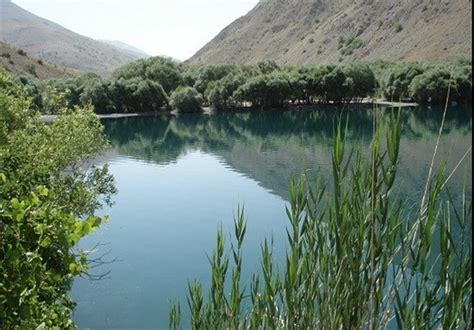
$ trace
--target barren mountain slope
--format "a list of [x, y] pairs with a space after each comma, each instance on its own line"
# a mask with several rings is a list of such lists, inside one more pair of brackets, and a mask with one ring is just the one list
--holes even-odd
[[296, 0], [261, 0], [253, 10], [230, 25], [189, 60], [195, 63], [253, 63], [265, 59], [273, 59], [282, 64], [305, 64], [377, 59], [415, 61], [420, 60], [439, 61], [448, 61], [460, 58], [472, 59], [472, 0]]
[[139, 49], [133, 46], [117, 40], [97, 40], [99, 41], [112, 46], [119, 49], [119, 50], [123, 52], [139, 59], [144, 58], [150, 57], [150, 55]]
[[80, 72], [50, 63], [45, 60], [32, 57], [28, 54], [21, 50], [14, 48], [7, 44], [0, 42], [0, 67], [2, 67], [8, 72], [15, 75], [25, 76], [30, 78], [47, 79], [51, 79], [65, 77], [72, 77], [78, 75]]
[[3, 41], [17, 48], [23, 49], [34, 56], [49, 60], [51, 62], [70, 68], [86, 72], [94, 72], [103, 75], [109, 74], [116, 68], [138, 58], [119, 50], [117, 48], [78, 34], [66, 29], [59, 25], [30, 13], [10, 1], [0, 0], [0, 41]]

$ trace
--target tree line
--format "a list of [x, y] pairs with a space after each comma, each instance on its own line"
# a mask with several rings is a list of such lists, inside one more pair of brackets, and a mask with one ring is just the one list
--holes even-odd
[[264, 108], [300, 104], [337, 104], [362, 101], [363, 99], [376, 97], [391, 101], [410, 101], [422, 104], [439, 104], [444, 102], [449, 86], [450, 92], [450, 101], [461, 103], [472, 103], [472, 71], [471, 62], [459, 61], [453, 64], [419, 63], [400, 63], [382, 62], [279, 67], [275, 62], [269, 60], [260, 62], [254, 65], [197, 65], [181, 63], [162, 57], [152, 57], [134, 62], [117, 69], [110, 78], [103, 78], [95, 74], [88, 73], [74, 78], [64, 78], [46, 81], [29, 80], [23, 77], [17, 78], [25, 87], [36, 108], [44, 113], [54, 113], [55, 95], [61, 94], [63, 99], [73, 106], [84, 106], [92, 103], [95, 113], [123, 113], [178, 109], [180, 111], [199, 111], [204, 105], [219, 110], [223, 110], [237, 107], [253, 107]]

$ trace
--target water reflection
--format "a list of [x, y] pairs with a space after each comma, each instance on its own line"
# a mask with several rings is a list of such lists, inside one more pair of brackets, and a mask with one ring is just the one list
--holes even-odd
[[[331, 151], [334, 124], [337, 118], [349, 119], [347, 141], [349, 147], [359, 148], [364, 151], [368, 150], [373, 132], [373, 109], [366, 107], [349, 109], [321, 108], [310, 111], [269, 111], [230, 113], [217, 113], [210, 115], [189, 114], [178, 116], [167, 115], [152, 117], [135, 117], [104, 121], [106, 133], [118, 153], [137, 159], [158, 164], [168, 164], [176, 161], [178, 157], [192, 150], [198, 150], [221, 157], [230, 166], [237, 171], [257, 181], [265, 188], [286, 199], [289, 176], [297, 176], [308, 169], [313, 176], [317, 175], [327, 182], [330, 178]], [[405, 190], [415, 199], [422, 186], [431, 157], [443, 114], [442, 108], [418, 108], [403, 109], [401, 113], [402, 127], [402, 140], [399, 176]], [[472, 116], [471, 109], [467, 107], [456, 107], [448, 110], [438, 159], [446, 160], [448, 170], [454, 166], [470, 145], [472, 128]], [[465, 174], [469, 175], [466, 179], [470, 182], [472, 157], [468, 157], [461, 168], [453, 178], [451, 186], [460, 193]], [[387, 121], [394, 109], [384, 108], [380, 110], [382, 122]]]
[[[362, 107], [348, 111], [331, 108], [309, 111], [277, 111], [230, 113], [218, 113], [211, 115], [188, 114], [179, 116], [136, 117], [105, 120], [105, 131], [113, 146], [99, 161], [109, 162], [119, 190], [114, 207], [107, 211], [111, 218], [109, 223], [80, 243], [86, 249], [98, 243], [108, 243], [114, 257], [118, 257], [122, 262], [110, 265], [111, 279], [92, 283], [82, 279], [75, 280], [71, 294], [77, 304], [74, 319], [79, 328], [166, 328], [169, 299], [177, 299], [186, 307], [186, 282], [195, 278], [209, 285], [208, 255], [214, 247], [216, 229], [221, 225], [226, 233], [232, 229], [232, 215], [239, 205], [245, 204], [248, 223], [244, 254], [243, 285], [248, 286], [251, 275], [259, 266], [259, 252], [261, 240], [273, 236], [275, 244], [275, 260], [284, 260], [287, 221], [284, 210], [289, 178], [309, 169], [312, 178], [318, 176], [329, 182], [331, 175], [331, 152], [334, 121], [339, 117], [349, 116], [347, 140], [350, 147], [359, 148], [364, 152], [368, 151], [372, 135], [372, 109]], [[399, 177], [400, 183], [399, 190], [407, 204], [414, 203], [421, 192], [442, 116], [440, 109], [415, 108], [402, 110], [403, 131]], [[472, 117], [470, 109], [457, 107], [448, 112], [439, 159], [448, 159], [448, 167], [452, 167], [471, 144]], [[472, 158], [470, 155], [451, 182], [453, 195], [460, 196], [466, 172], [470, 184]], [[391, 110], [381, 110], [382, 122], [387, 120]], [[183, 308], [184, 319], [188, 318], [187, 309]]]

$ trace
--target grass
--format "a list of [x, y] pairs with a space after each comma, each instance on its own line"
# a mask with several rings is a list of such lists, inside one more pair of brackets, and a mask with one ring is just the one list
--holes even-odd
[[[451, 175], [445, 175], [442, 169], [435, 174], [432, 164], [420, 205], [420, 210], [414, 213], [405, 213], [403, 203], [392, 198], [392, 191], [397, 183], [397, 167], [399, 155], [401, 128], [398, 114], [393, 114], [390, 123], [381, 123], [374, 111], [374, 133], [369, 157], [364, 157], [360, 151], [347, 151], [345, 147], [345, 128], [339, 123], [335, 128], [332, 162], [333, 172], [332, 185], [327, 187], [320, 182], [313, 186], [304, 175], [298, 181], [291, 181], [289, 205], [286, 212], [288, 218], [286, 258], [282, 270], [278, 269], [272, 254], [272, 245], [267, 239], [261, 243], [261, 270], [253, 275], [250, 287], [244, 288], [241, 283], [242, 255], [246, 226], [244, 211], [239, 210], [234, 221], [235, 228], [230, 250], [226, 252], [225, 236], [221, 228], [218, 232], [215, 251], [210, 259], [211, 273], [211, 288], [206, 294], [200, 282], [190, 282], [188, 288], [188, 305], [190, 312], [190, 322], [193, 329], [213, 328], [220, 329], [314, 329], [380, 329], [395, 326], [400, 329], [411, 328], [472, 328], [471, 274], [472, 252], [470, 235], [472, 203], [464, 197], [460, 209], [455, 207], [445, 183]], [[181, 307], [174, 303], [170, 308], [170, 329], [181, 329]], [[436, 234], [439, 238], [440, 245], [436, 253], [433, 244]], [[454, 226], [463, 229], [454, 236]]]

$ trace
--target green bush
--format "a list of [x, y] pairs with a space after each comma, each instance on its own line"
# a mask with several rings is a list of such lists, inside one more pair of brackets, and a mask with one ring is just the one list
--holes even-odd
[[100, 199], [110, 206], [110, 197], [115, 191], [112, 177], [107, 173], [107, 167], [99, 168], [94, 167], [86, 174], [80, 167], [82, 161], [100, 153], [107, 145], [102, 134], [102, 126], [90, 109], [75, 109], [74, 113], [58, 104], [60, 115], [54, 123], [47, 125], [40, 122], [39, 118], [31, 108], [31, 100], [26, 97], [25, 90], [9, 78], [4, 71], [0, 70], [0, 281], [0, 327], [7, 329], [74, 328], [71, 318], [74, 304], [68, 295], [71, 282], [76, 275], [88, 275], [88, 253], [77, 250], [76, 246], [80, 239], [100, 226], [107, 218], [94, 215], [95, 211], [103, 206]]
[[197, 112], [202, 111], [202, 100], [201, 96], [194, 88], [190, 87], [180, 87], [174, 91], [171, 95], [171, 105], [180, 112]]
[[402, 31], [403, 29], [403, 27], [401, 23], [396, 23], [395, 26], [395, 32], [397, 32], [397, 33]]

